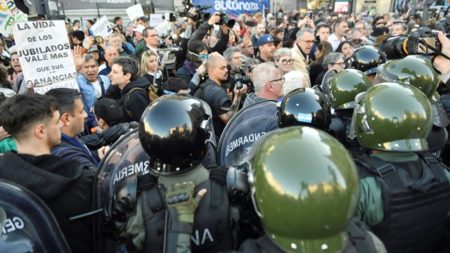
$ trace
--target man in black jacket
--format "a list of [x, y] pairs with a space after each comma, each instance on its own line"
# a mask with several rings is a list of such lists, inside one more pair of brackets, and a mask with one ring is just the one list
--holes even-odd
[[36, 94], [18, 95], [4, 102], [0, 108], [0, 123], [17, 142], [17, 152], [8, 152], [0, 160], [0, 178], [7, 179], [23, 186], [38, 195], [48, 206], [55, 216], [67, 241], [73, 252], [94, 252], [94, 219], [90, 217], [72, 220], [70, 218], [93, 210], [93, 189], [95, 174], [89, 170], [84, 168], [77, 163], [72, 163], [64, 161], [58, 157], [51, 155], [50, 148], [60, 143], [61, 139], [61, 122], [57, 103], [52, 97]]
[[147, 90], [149, 85], [148, 80], [144, 77], [139, 78], [138, 75], [139, 69], [139, 65], [137, 61], [128, 57], [118, 57], [113, 61], [111, 73], [109, 75], [113, 87], [108, 88], [110, 89], [120, 89], [119, 104], [122, 110], [123, 116], [123, 122], [139, 121], [142, 114], [149, 103], [149, 98], [147, 94]]

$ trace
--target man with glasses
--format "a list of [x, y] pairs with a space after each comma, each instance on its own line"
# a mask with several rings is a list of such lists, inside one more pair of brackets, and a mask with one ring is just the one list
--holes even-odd
[[326, 73], [330, 71], [335, 71], [333, 72], [338, 73], [345, 69], [344, 55], [341, 53], [330, 53], [324, 58], [323, 63], [323, 68], [322, 72], [318, 75], [314, 82], [313, 86], [319, 86], [321, 85]]
[[253, 71], [252, 79], [255, 91], [248, 94], [243, 105], [243, 109], [257, 102], [267, 100], [273, 100], [275, 101], [284, 96], [283, 90], [284, 80], [281, 70], [272, 63], [263, 63], [256, 66]]
[[156, 53], [158, 48], [160, 44], [160, 40], [156, 31], [153, 27], [148, 27], [143, 30], [143, 37], [144, 37], [143, 41], [144, 45], [141, 47], [138, 46], [136, 50], [136, 56], [140, 59], [144, 51], [150, 50]]
[[293, 65], [292, 70], [296, 70], [308, 73], [309, 69], [308, 66], [311, 61], [315, 59], [310, 59], [310, 53], [315, 41], [314, 36], [314, 30], [309, 28], [303, 28], [297, 32], [295, 44], [291, 50], [294, 61]]
[[364, 45], [365, 45], [367, 39], [363, 33], [358, 29], [356, 28], [352, 28], [347, 34], [347, 40], [351, 43], [353, 48], [356, 49]]

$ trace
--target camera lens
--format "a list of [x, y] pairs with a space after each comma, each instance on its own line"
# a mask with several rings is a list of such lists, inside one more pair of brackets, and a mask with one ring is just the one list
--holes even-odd
[[406, 37], [392, 37], [394, 38], [390, 38], [385, 42], [384, 47], [384, 49], [388, 59], [398, 59], [406, 57], [408, 53], [404, 51], [404, 44], [406, 43], [407, 39]]

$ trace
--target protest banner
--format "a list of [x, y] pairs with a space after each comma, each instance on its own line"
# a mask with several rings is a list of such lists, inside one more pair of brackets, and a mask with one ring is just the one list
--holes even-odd
[[163, 18], [163, 14], [150, 14], [150, 16], [149, 25], [153, 27], [157, 27], [159, 25], [164, 21]]
[[222, 12], [236, 17], [240, 14], [247, 13], [252, 13], [261, 12], [270, 5], [269, 0], [192, 0], [192, 4], [197, 5], [204, 7], [210, 7], [204, 11], [209, 13], [218, 12]]
[[133, 21], [137, 18], [142, 17], [144, 16], [144, 12], [141, 4], [135, 4], [137, 5], [130, 6], [130, 7], [126, 9], [126, 12], [129, 17], [131, 21]]
[[57, 21], [50, 21], [19, 22], [15, 23], [13, 31], [16, 42], [19, 58], [25, 79], [26, 84], [28, 88], [33, 88], [36, 93], [44, 94], [50, 89], [63, 87], [74, 89], [78, 89], [76, 78], [76, 71], [70, 46], [64, 21], [63, 20]]
[[90, 28], [91, 30], [95, 36], [100, 36], [105, 37], [110, 35], [113, 31], [112, 27], [114, 26], [109, 22], [109, 21], [106, 16], [104, 16], [101, 18]]
[[3, 35], [7, 36], [11, 33], [12, 33], [14, 22], [22, 22], [27, 21], [27, 15], [19, 10], [16, 5], [15, 6], [14, 0], [0, 0], [0, 31]]

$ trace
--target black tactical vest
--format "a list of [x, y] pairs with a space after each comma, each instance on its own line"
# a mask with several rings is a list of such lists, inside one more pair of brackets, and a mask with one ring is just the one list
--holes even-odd
[[[445, 175], [445, 169], [435, 157], [427, 155], [416, 162], [406, 163], [388, 163], [378, 158], [366, 156], [360, 156], [355, 159], [360, 168], [361, 178], [368, 177], [374, 177], [382, 190], [383, 202], [384, 220], [379, 224], [371, 228], [374, 232], [384, 243], [389, 253], [403, 252], [414, 253], [430, 252], [437, 241], [442, 235], [447, 214], [450, 208], [450, 185]], [[419, 172], [414, 178], [412, 177], [413, 165]]]
[[[230, 209], [229, 202], [226, 190], [225, 180], [217, 180], [210, 175], [210, 179], [196, 186], [196, 191], [205, 188], [207, 192], [196, 211], [195, 220], [191, 237], [191, 247], [193, 252], [216, 252], [230, 250], [235, 248], [234, 234], [237, 224], [233, 224], [230, 217]], [[145, 184], [141, 188], [139, 185], [140, 198], [142, 202], [144, 210], [143, 212], [146, 238], [144, 248], [141, 252], [162, 252], [164, 243], [166, 214], [165, 191], [164, 187], [160, 184], [154, 182]]]

